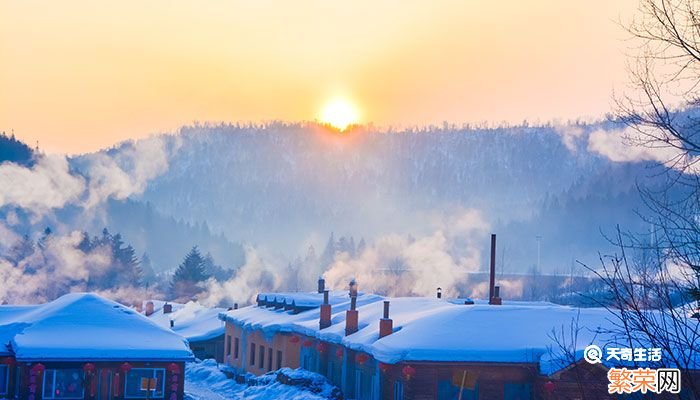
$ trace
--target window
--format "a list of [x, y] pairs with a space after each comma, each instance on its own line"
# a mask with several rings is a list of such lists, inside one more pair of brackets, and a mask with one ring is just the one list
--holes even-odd
[[277, 360], [276, 369], [278, 370], [282, 368], [282, 359], [283, 355], [282, 351], [277, 350]]
[[403, 383], [400, 381], [395, 381], [394, 384], [394, 395], [393, 399], [396, 400], [403, 400], [404, 392]]
[[239, 338], [237, 337], [235, 338], [234, 339], [234, 358], [237, 359], [239, 358]]
[[532, 388], [529, 383], [506, 383], [504, 386], [504, 399], [509, 400], [531, 400]]
[[256, 352], [255, 354], [256, 348], [256, 347], [254, 343], [251, 343], [250, 350], [250, 365], [253, 366], [255, 365], [255, 358]]
[[268, 358], [267, 367], [268, 371], [271, 371], [273, 366], [273, 350], [270, 346], [270, 348], [268, 348]]
[[265, 348], [264, 346], [260, 346], [259, 349], [259, 366], [258, 364], [259, 369], [263, 369], [264, 368], [265, 354]]
[[354, 395], [355, 394], [355, 399], [363, 399], [364, 391], [364, 386], [363, 388], [364, 380], [364, 375], [362, 371], [360, 370], [355, 370]]
[[231, 336], [227, 335], [226, 334], [225, 352], [226, 355], [229, 356], [231, 355]]
[[83, 378], [83, 371], [80, 369], [46, 369], [44, 374], [43, 385], [43, 399], [83, 399], [84, 395]]
[[8, 365], [0, 365], [0, 394], [3, 395], [8, 393], [9, 379], [9, 369]]
[[153, 399], [164, 398], [165, 374], [165, 369], [159, 368], [132, 368], [126, 375], [125, 389], [124, 392], [125, 398], [146, 398], [147, 394], [145, 390], [141, 390], [142, 386], [142, 379], [156, 379], [156, 383], [155, 390], [151, 390], [149, 398]]

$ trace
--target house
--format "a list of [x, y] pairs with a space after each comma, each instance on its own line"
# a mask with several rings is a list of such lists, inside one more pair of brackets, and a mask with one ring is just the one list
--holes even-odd
[[154, 300], [145, 301], [143, 309], [144, 315], [164, 328], [169, 329], [187, 339], [191, 349], [197, 359], [214, 359], [218, 362], [223, 362], [224, 352], [224, 323], [217, 316], [227, 310], [223, 308], [209, 308], [192, 301], [184, 304]]
[[[229, 368], [241, 375], [248, 373], [258, 375], [284, 367], [297, 368], [302, 365], [301, 348], [308, 344], [301, 341], [292, 328], [292, 324], [306, 322], [318, 324], [320, 306], [325, 302], [340, 308], [349, 308], [349, 302], [345, 292], [293, 293], [262, 293], [257, 296], [257, 305], [221, 313], [219, 317], [226, 321], [225, 352], [224, 359]], [[367, 304], [381, 300], [380, 296], [361, 294], [358, 298], [359, 304]], [[235, 315], [236, 319], [230, 319], [228, 315]], [[309, 337], [313, 334], [309, 329]]]
[[147, 388], [143, 382], [149, 382], [152, 387], [148, 394], [150, 399], [184, 399], [184, 363], [193, 360], [193, 356], [185, 340], [180, 335], [160, 327], [133, 310], [94, 294], [74, 292], [42, 305], [18, 307], [14, 306], [0, 306], [0, 398], [43, 399], [128, 399], [146, 398]]

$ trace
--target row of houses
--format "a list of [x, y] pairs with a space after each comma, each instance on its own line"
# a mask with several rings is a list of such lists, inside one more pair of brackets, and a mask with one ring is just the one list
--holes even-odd
[[[489, 300], [443, 299], [439, 289], [436, 297], [389, 298], [358, 291], [357, 281], [351, 281], [347, 291], [328, 291], [322, 278], [316, 293], [259, 293], [255, 305], [221, 313], [218, 317], [225, 322], [225, 362], [229, 370], [243, 378], [250, 374], [259, 375], [282, 367], [303, 368], [323, 375], [340, 388], [347, 399], [377, 400], [438, 399], [486, 400], [491, 399], [611, 399], [608, 389], [609, 363], [590, 364], [584, 360], [583, 348], [591, 344], [626, 347], [629, 343], [624, 336], [616, 337], [609, 310], [597, 308], [582, 309], [542, 302], [503, 301], [495, 282], [495, 238], [493, 236]], [[654, 399], [674, 398], [660, 395]]]
[[[278, 293], [261, 293], [256, 305], [222, 313], [219, 317], [226, 321], [225, 362], [235, 373], [259, 375], [282, 367], [301, 368], [322, 374], [338, 386], [348, 399], [456, 399], [502, 399], [575, 398], [583, 374], [587, 390], [607, 394], [607, 369], [581, 362], [576, 366], [582, 374], [572, 374], [568, 363], [557, 364], [551, 357], [552, 344], [551, 331], [558, 326], [566, 326], [577, 316], [589, 326], [603, 326], [607, 317], [602, 310], [581, 310], [545, 303], [506, 302], [498, 306], [462, 299], [446, 300], [435, 298], [388, 298], [362, 293], [350, 298], [345, 292], [325, 292], [316, 294]], [[578, 336], [580, 344], [593, 342], [595, 332]], [[294, 307], [300, 303], [306, 304], [304, 308]]]
[[182, 336], [169, 329], [164, 329], [132, 309], [94, 294], [76, 293], [65, 295], [47, 304], [27, 306], [0, 306], [0, 398], [36, 400], [41, 399], [157, 399], [180, 400], [184, 398], [184, 363], [195, 359], [187, 342]]

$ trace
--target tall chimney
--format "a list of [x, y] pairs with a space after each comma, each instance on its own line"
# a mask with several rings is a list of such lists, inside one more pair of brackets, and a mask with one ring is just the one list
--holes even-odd
[[172, 305], [168, 303], [165, 303], [163, 307], [163, 313], [166, 314], [172, 313]]
[[[319, 324], [320, 330], [331, 326], [331, 306], [329, 303], [329, 291], [324, 289], [323, 294], [324, 299], [323, 303], [320, 307], [320, 319]], [[319, 280], [319, 289], [320, 285], [321, 280]]]
[[393, 320], [389, 318], [389, 311], [390, 301], [384, 301], [384, 309], [383, 318], [379, 322], [379, 337], [381, 338], [387, 336], [393, 332]]
[[490, 300], [490, 304], [495, 305], [500, 305], [502, 304], [502, 300], [500, 296], [500, 286], [495, 286], [494, 289], [494, 297]]
[[319, 277], [318, 282], [318, 293], [324, 293], [325, 289], [325, 280], [323, 277]]
[[490, 266], [489, 289], [489, 304], [492, 304], [492, 300], [495, 294], [495, 277], [496, 259], [495, 261], [496, 253], [496, 235], [492, 233], [491, 238]]

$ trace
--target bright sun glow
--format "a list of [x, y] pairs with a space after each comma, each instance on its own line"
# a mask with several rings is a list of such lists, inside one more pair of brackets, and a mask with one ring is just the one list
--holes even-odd
[[358, 122], [358, 115], [357, 111], [353, 105], [347, 101], [342, 99], [335, 99], [327, 104], [323, 109], [320, 116], [321, 122], [329, 124], [340, 130], [345, 130], [350, 125]]

